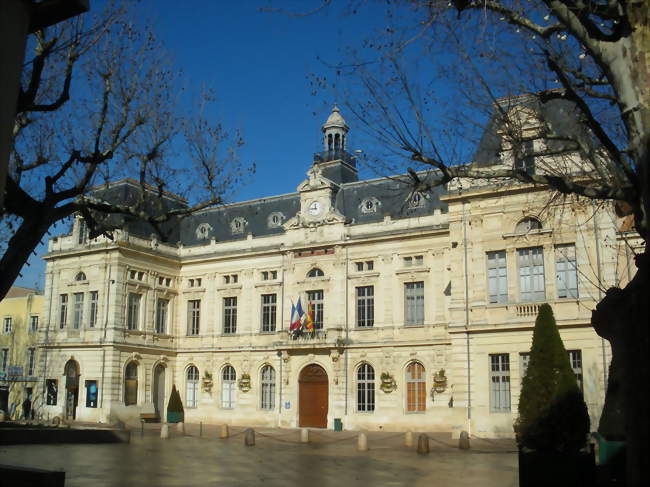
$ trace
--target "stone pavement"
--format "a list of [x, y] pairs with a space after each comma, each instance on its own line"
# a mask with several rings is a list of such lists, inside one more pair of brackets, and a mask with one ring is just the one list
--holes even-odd
[[[218, 439], [218, 425], [185, 425], [185, 434], [179, 433], [175, 425], [170, 425], [170, 438], [162, 441], [159, 436], [160, 425], [145, 424], [142, 433], [139, 429], [133, 430], [131, 444], [95, 445], [24, 445], [0, 447], [0, 457], [3, 463], [66, 471], [66, 486], [120, 487], [183, 486], [245, 486], [263, 484], [267, 486], [347, 486], [469, 486], [502, 487], [517, 486], [517, 455], [513, 440], [487, 440], [472, 438], [470, 450], [460, 451], [449, 433], [430, 433], [430, 455], [418, 455], [414, 448], [404, 447], [404, 433], [367, 432], [369, 452], [357, 452], [357, 431], [310, 430], [310, 444], [301, 444], [299, 429], [256, 428], [256, 446], [244, 447], [243, 428], [233, 427], [229, 439]], [[417, 445], [417, 432], [413, 439]]]

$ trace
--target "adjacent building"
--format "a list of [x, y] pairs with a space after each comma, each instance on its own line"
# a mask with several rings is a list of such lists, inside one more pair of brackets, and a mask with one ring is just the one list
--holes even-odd
[[0, 303], [0, 318], [1, 322], [0, 337], [0, 411], [4, 412], [5, 417], [12, 419], [20, 419], [31, 418], [33, 408], [32, 403], [38, 400], [34, 393], [40, 381], [38, 377], [40, 373], [37, 369], [39, 335], [39, 331], [43, 318], [43, 294], [37, 290], [23, 287], [12, 286], [4, 299]]
[[[552, 199], [548, 191], [528, 185], [464, 182], [425, 193], [414, 192], [404, 176], [359, 181], [356, 157], [346, 150], [349, 128], [336, 106], [322, 128], [324, 151], [316, 154], [296, 192], [207, 209], [170, 226], [166, 243], [143, 224], [130, 223], [107, 238], [88, 239], [84, 221], [77, 217], [70, 234], [53, 238], [49, 243], [41, 353], [42, 413], [93, 422], [138, 421], [143, 413], [163, 419], [172, 384], [182, 393], [186, 421], [288, 427], [460, 431], [488, 437], [512, 435], [521, 380], [526, 368], [538, 304], [550, 302], [595, 427], [603, 401], [611, 349], [590, 327], [590, 315], [604, 287], [629, 280], [634, 234], [619, 231], [620, 223], [611, 208], [582, 201]], [[526, 164], [527, 171], [542, 170], [542, 164], [531, 157], [519, 162], [504, 142], [498, 154], [488, 152], [481, 143], [476, 158], [481, 164]], [[124, 180], [97, 191], [101, 197], [127, 200], [137, 194], [137, 184]], [[533, 144], [541, 132], [538, 118], [532, 117], [527, 127]], [[302, 311], [301, 330], [293, 330], [300, 307]], [[170, 194], [168, 205], [186, 204]], [[489, 135], [492, 141], [500, 135], [496, 129]], [[437, 175], [421, 173], [423, 180]]]

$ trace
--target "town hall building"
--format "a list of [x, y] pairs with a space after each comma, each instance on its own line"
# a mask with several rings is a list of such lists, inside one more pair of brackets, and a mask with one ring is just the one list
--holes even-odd
[[[70, 233], [49, 241], [39, 364], [43, 388], [34, 405], [45, 415], [94, 422], [138, 422], [143, 415], [164, 420], [172, 386], [180, 391], [186, 422], [282, 427], [447, 431], [489, 437], [512, 436], [521, 381], [527, 367], [535, 318], [540, 303], [550, 302], [595, 429], [604, 399], [611, 348], [590, 327], [591, 313], [606, 287], [628, 281], [634, 249], [610, 206], [597, 208], [588, 201], [557, 201], [544, 189], [518, 183], [467, 182], [439, 187], [428, 193], [414, 193], [405, 176], [359, 180], [356, 157], [347, 151], [349, 128], [336, 106], [322, 128], [324, 151], [316, 154], [296, 192], [206, 209], [175, 223], [165, 242], [143, 224], [130, 223], [107, 238], [88, 239], [84, 220], [77, 217]], [[134, 181], [123, 180], [98, 190], [102, 198], [128, 200], [140, 189]], [[298, 301], [314, 332], [289, 330]], [[516, 164], [504, 143], [495, 164]], [[539, 133], [539, 119], [530, 114], [529, 133]], [[169, 205], [185, 205], [184, 201], [169, 194]], [[532, 159], [529, 170], [543, 166]], [[434, 178], [436, 173], [421, 173], [421, 178]]]

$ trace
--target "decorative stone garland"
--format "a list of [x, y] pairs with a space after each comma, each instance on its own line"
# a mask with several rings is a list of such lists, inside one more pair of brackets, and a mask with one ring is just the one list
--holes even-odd
[[394, 378], [391, 374], [387, 372], [383, 372], [380, 377], [381, 379], [380, 389], [385, 393], [390, 393], [396, 390], [397, 388], [396, 382]]
[[251, 387], [251, 379], [249, 374], [245, 373], [244, 372], [238, 382], [239, 391], [244, 392], [244, 393], [250, 391]]

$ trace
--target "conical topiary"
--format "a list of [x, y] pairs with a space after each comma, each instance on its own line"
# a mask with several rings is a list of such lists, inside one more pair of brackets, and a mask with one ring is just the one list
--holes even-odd
[[535, 325], [529, 364], [526, 375], [523, 379], [519, 403], [519, 416], [514, 426], [519, 447], [539, 451], [576, 452], [585, 446], [590, 425], [588, 411], [557, 327], [551, 306], [543, 303], [540, 307]]
[[180, 395], [177, 390], [174, 384], [173, 385], [168, 404], [167, 413], [167, 421], [170, 423], [174, 423], [183, 421], [184, 417], [184, 411]]

